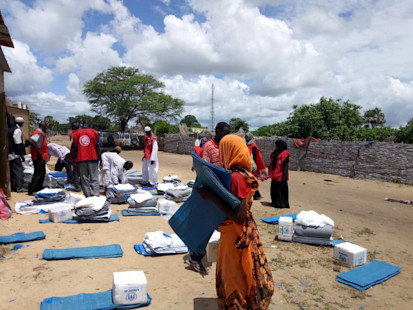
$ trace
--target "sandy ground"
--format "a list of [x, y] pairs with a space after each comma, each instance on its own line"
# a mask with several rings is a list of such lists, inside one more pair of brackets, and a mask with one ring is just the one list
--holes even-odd
[[[407, 309], [413, 306], [413, 252], [410, 241], [413, 231], [413, 206], [385, 201], [386, 197], [409, 200], [413, 200], [413, 187], [404, 185], [353, 179], [330, 175], [293, 171], [290, 175], [290, 210], [272, 208], [264, 205], [270, 201], [270, 181], [261, 183], [262, 200], [253, 202], [253, 214], [258, 226], [275, 282], [280, 286], [276, 286], [270, 309], [377, 309]], [[39, 224], [39, 219], [45, 219], [47, 215], [24, 215], [14, 214], [10, 219], [0, 222], [0, 235], [7, 235], [19, 232], [30, 232], [42, 230], [47, 236], [45, 240], [31, 242], [17, 251], [9, 251], [14, 245], [2, 245], [0, 264], [0, 309], [38, 309], [43, 298], [105, 291], [112, 288], [112, 276], [115, 271], [143, 270], [148, 280], [148, 291], [152, 298], [151, 309], [217, 309], [215, 285], [215, 263], [207, 264], [210, 274], [204, 277], [186, 268], [184, 261], [188, 255], [176, 255], [157, 257], [145, 257], [137, 254], [133, 248], [134, 244], [141, 243], [146, 232], [160, 230], [173, 234], [166, 217], [152, 216], [122, 217], [121, 212], [128, 205], [110, 205], [111, 210], [120, 216], [120, 221], [100, 224], [65, 224], [59, 223]], [[338, 273], [350, 270], [333, 259], [333, 248], [307, 245], [280, 241], [276, 239], [279, 226], [263, 223], [262, 218], [298, 212], [304, 210], [311, 210], [325, 214], [334, 220], [335, 224], [333, 237], [342, 237], [368, 249], [368, 260], [377, 259], [400, 266], [402, 270], [400, 274], [363, 292], [336, 282], [335, 278]], [[123, 258], [47, 261], [40, 259], [44, 249], [103, 245], [119, 243], [124, 251]], [[169, 174], [176, 174], [185, 182], [195, 178], [190, 156], [164, 153], [160, 152], [159, 179]], [[142, 151], [124, 151], [120, 154], [134, 162], [135, 168], [141, 168]], [[13, 207], [15, 202], [30, 199], [27, 194], [14, 194], [10, 202]]]

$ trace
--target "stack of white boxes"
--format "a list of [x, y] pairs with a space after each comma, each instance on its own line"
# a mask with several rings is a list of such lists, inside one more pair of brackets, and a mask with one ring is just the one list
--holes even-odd
[[278, 238], [279, 240], [290, 241], [292, 240], [292, 238], [294, 230], [293, 223], [293, 219], [290, 217], [285, 217], [281, 216], [279, 219], [279, 229]]
[[334, 255], [333, 257], [339, 260], [348, 266], [353, 267], [365, 264], [367, 259], [367, 250], [364, 248], [352, 243], [348, 242], [343, 243], [339, 244], [334, 247]]
[[123, 272], [113, 272], [113, 280], [112, 299], [114, 304], [123, 305], [129, 305], [134, 304], [145, 303], [148, 301], [147, 296], [147, 280], [143, 271], [127, 271]]
[[208, 243], [206, 251], [207, 257], [207, 261], [210, 263], [215, 262], [217, 261], [217, 257], [219, 245], [220, 237], [220, 232], [216, 231], [215, 230], [210, 239]]

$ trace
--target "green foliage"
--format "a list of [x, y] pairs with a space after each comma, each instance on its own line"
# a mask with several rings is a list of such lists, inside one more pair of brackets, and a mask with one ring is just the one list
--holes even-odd
[[258, 128], [257, 130], [253, 131], [252, 132], [254, 136], [263, 136], [269, 137], [274, 135], [275, 134], [275, 130], [274, 125], [266, 125], [268, 126], [263, 126]]
[[385, 116], [381, 109], [376, 107], [376, 108], [365, 111], [363, 118], [364, 118], [364, 123], [366, 127], [376, 128], [378, 126], [383, 126], [385, 123]]
[[83, 92], [88, 98], [91, 106], [91, 110], [99, 114], [105, 114], [120, 124], [121, 131], [125, 130], [129, 121], [137, 117], [139, 123], [143, 116], [153, 120], [166, 119], [176, 119], [182, 113], [183, 101], [164, 94], [160, 92], [164, 85], [163, 83], [156, 80], [152, 75], [140, 74], [138, 68], [128, 67], [113, 67], [96, 75], [94, 79], [90, 80], [85, 83]]
[[360, 128], [359, 133], [358, 140], [363, 141], [383, 141], [387, 139], [388, 138], [396, 137], [398, 130], [387, 126], [385, 127], [375, 127], [377, 128], [362, 127]]
[[347, 141], [356, 139], [361, 125], [364, 123], [359, 111], [361, 107], [346, 101], [341, 104], [340, 99], [334, 100], [331, 98], [327, 99], [321, 96], [320, 102], [316, 104], [304, 105], [294, 109], [288, 118], [286, 122], [273, 125], [274, 131], [276, 135], [298, 138], [305, 138], [311, 136], [325, 140], [338, 140]]
[[195, 127], [200, 128], [201, 126], [197, 119], [194, 115], [186, 115], [180, 122], [180, 124], [186, 124], [188, 128], [193, 127]]
[[[94, 117], [89, 115], [83, 114], [82, 115], [78, 115], [74, 117], [69, 117], [68, 122], [69, 127], [72, 128], [72, 125], [76, 124], [80, 127], [82, 127], [85, 120], [88, 119], [92, 124], [93, 118]], [[92, 127], [93, 129], [93, 126]]]
[[231, 133], [235, 133], [239, 131], [240, 128], [242, 128], [246, 134], [247, 131], [248, 133], [249, 127], [249, 126], [247, 122], [246, 121], [239, 118], [231, 118], [230, 122], [229, 123], [231, 131]]
[[402, 143], [400, 142], [407, 143], [413, 143], [413, 118], [409, 120], [405, 127], [401, 126], [399, 131], [396, 133], [396, 137], [395, 142], [397, 142]]
[[179, 133], [179, 125], [172, 125], [167, 122], [168, 121], [162, 120], [156, 120], [152, 125], [152, 129], [155, 134], [159, 137], [164, 137], [165, 135], [166, 134]]
[[109, 129], [111, 125], [111, 122], [109, 118], [103, 116], [97, 115], [92, 119], [91, 123], [91, 127], [96, 130], [101, 131], [105, 131]]
[[30, 124], [29, 122], [30, 131], [34, 131], [38, 126], [41, 120], [39, 114], [31, 111], [30, 113], [29, 120]]

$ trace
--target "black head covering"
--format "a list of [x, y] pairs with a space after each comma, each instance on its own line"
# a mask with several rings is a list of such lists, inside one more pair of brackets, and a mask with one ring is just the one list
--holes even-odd
[[280, 139], [279, 139], [275, 141], [275, 144], [277, 147], [278, 148], [271, 153], [272, 159], [272, 165], [271, 169], [274, 170], [275, 170], [277, 161], [278, 155], [285, 150], [287, 150], [287, 145], [285, 141]]

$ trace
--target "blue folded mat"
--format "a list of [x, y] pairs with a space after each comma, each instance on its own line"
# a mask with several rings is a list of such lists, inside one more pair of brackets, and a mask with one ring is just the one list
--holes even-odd
[[202, 159], [194, 152], [192, 152], [194, 170], [197, 174], [192, 194], [174, 214], [169, 221], [171, 227], [182, 240], [190, 251], [196, 251], [203, 252], [213, 231], [227, 218], [212, 200], [204, 200], [200, 195], [196, 189], [201, 186], [209, 187], [223, 202], [234, 208], [239, 205], [239, 199], [229, 192], [232, 172], [216, 165], [214, 165]]
[[107, 290], [109, 291], [94, 293], [86, 293], [64, 297], [56, 297], [46, 298], [41, 302], [40, 306], [40, 310], [65, 310], [69, 309], [84, 310], [95, 310], [100, 309], [104, 310], [119, 309], [132, 309], [147, 306], [150, 304], [152, 298], [147, 293], [147, 302], [139, 304], [125, 305], [121, 305], [113, 304], [112, 299], [112, 290]]
[[77, 248], [57, 249], [48, 249], [44, 250], [42, 258], [46, 260], [56, 260], [71, 259], [82, 258], [86, 259], [93, 258], [104, 258], [123, 257], [123, 252], [121, 246], [118, 244], [113, 244], [111, 245], [99, 246], [81, 247]]
[[122, 210], [122, 215], [125, 216], [150, 216], [148, 215], [157, 216], [164, 215], [163, 213], [155, 212], [146, 213], [144, 212], [131, 212], [127, 210], [123, 209], [125, 210]]
[[135, 251], [139, 254], [146, 256], [158, 256], [158, 254], [154, 253], [151, 254], [147, 252], [143, 244], [135, 244], [134, 247]]
[[40, 231], [35, 231], [37, 232], [27, 233], [16, 233], [11, 235], [1, 236], [0, 237], [0, 244], [7, 244], [12, 243], [27, 242], [32, 241], [45, 239], [46, 236], [45, 236], [44, 232]]
[[[85, 223], [103, 223], [115, 221], [119, 221], [120, 220], [118, 215], [116, 214], [112, 214], [109, 219], [109, 221], [90, 220], [73, 220], [75, 219], [65, 220], [60, 223], [78, 224]], [[48, 219], [39, 219], [39, 223], [43, 224], [46, 223], [54, 223]]]
[[337, 275], [336, 280], [341, 283], [351, 286], [361, 291], [363, 291], [392, 277], [400, 273], [400, 267], [376, 260], [373, 261], [365, 265]]
[[293, 221], [295, 221], [297, 216], [297, 214], [287, 214], [289, 215], [284, 215], [276, 216], [268, 218], [265, 218], [261, 219], [263, 222], [271, 224], [278, 224], [280, 216], [281, 217], [289, 217], [293, 218]]

